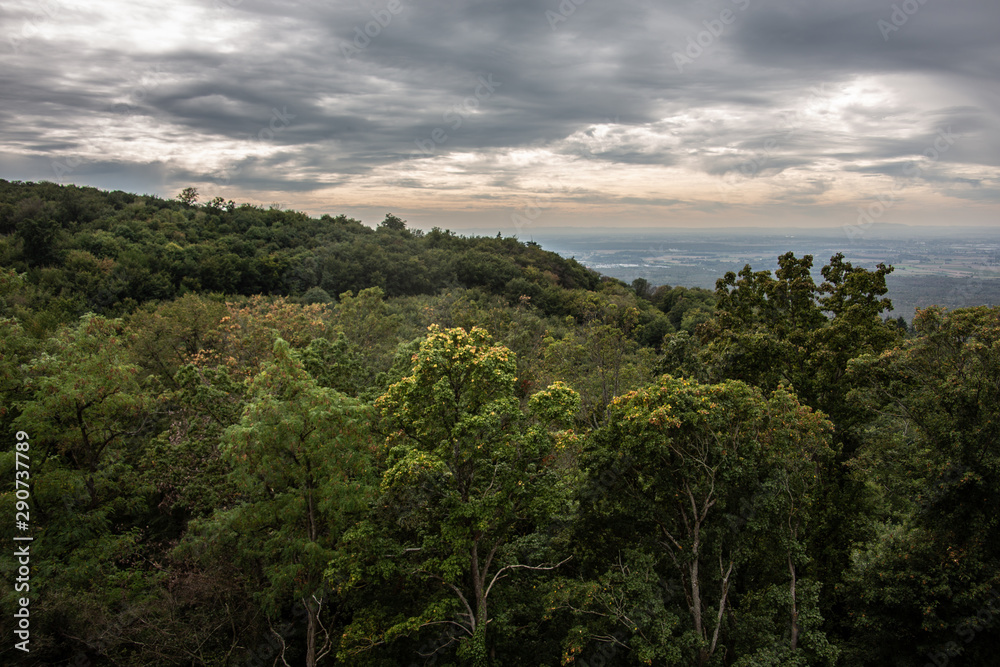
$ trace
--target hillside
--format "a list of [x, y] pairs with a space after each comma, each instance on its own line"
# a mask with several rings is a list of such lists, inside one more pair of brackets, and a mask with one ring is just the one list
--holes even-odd
[[216, 201], [200, 206], [146, 196], [45, 183], [0, 182], [0, 234], [6, 235], [0, 246], [0, 263], [28, 274], [28, 280], [52, 296], [63, 295], [70, 300], [59, 304], [69, 316], [89, 311], [105, 314], [123, 313], [146, 301], [167, 300], [189, 293], [264, 294], [327, 302], [341, 293], [378, 287], [389, 297], [434, 294], [447, 287], [480, 288], [517, 299], [526, 293], [547, 313], [563, 314], [562, 290], [595, 290], [601, 279], [575, 262], [512, 239], [466, 238], [436, 228], [427, 233], [406, 229], [404, 222], [389, 214], [376, 230], [345, 216], [313, 218], [301, 213]]
[[943, 665], [960, 652], [964, 665], [992, 665], [1000, 645], [993, 624], [1000, 587], [1000, 447], [1000, 308], [924, 309], [911, 330], [887, 317], [887, 265], [861, 269], [836, 254], [816, 273], [813, 257], [782, 253], [775, 272], [747, 269], [719, 276], [715, 291], [609, 279], [529, 242], [413, 230], [391, 213], [374, 229], [354, 220], [216, 201], [204, 204], [54, 184], [0, 181], [0, 420], [9, 444], [0, 451], [1, 537], [20, 550], [0, 557], [0, 604], [7, 619], [0, 663], [35, 665], [491, 665]]

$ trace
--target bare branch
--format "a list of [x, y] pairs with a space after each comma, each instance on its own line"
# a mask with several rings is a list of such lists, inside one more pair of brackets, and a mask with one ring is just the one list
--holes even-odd
[[471, 606], [466, 598], [459, 588], [443, 579], [441, 576], [426, 570], [417, 571], [422, 572], [435, 579], [436, 579], [449, 588], [457, 595], [465, 607], [473, 632], [475, 629], [475, 614]]
[[713, 632], [713, 636], [710, 649], [710, 653], [714, 653], [716, 648], [721, 627], [721, 622], [725, 610], [728, 597], [729, 581], [735, 562], [731, 559], [727, 570], [723, 572], [723, 565], [721, 553], [719, 557], [720, 572], [723, 576], [722, 583], [722, 591], [720, 596], [719, 607], [716, 626]]
[[526, 569], [536, 571], [556, 569], [573, 558], [570, 556], [554, 566], [534, 566], [515, 564], [517, 565], [509, 565], [502, 568], [495, 574], [490, 584], [487, 588], [483, 596], [484, 600], [488, 596], [493, 585], [498, 579], [502, 578], [501, 574], [507, 570], [520, 569]]
[[279, 658], [283, 664], [287, 667], [291, 667], [286, 661], [284, 656], [286, 648], [285, 638], [278, 632], [274, 628], [269, 618], [268, 620], [268, 624], [271, 631], [278, 638], [281, 643], [281, 651], [278, 657], [275, 658], [274, 664], [276, 665]]
[[332, 640], [329, 631], [321, 621], [322, 600], [317, 598], [315, 595], [311, 595], [317, 604], [316, 619], [317, 623], [324, 633], [324, 644], [317, 650], [315, 659], [317, 663], [332, 651]]

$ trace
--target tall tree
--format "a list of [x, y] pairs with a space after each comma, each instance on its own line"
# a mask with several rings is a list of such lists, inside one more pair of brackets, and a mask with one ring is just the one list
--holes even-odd
[[[146, 565], [149, 551], [150, 488], [141, 481], [142, 438], [153, 420], [153, 401], [140, 388], [138, 367], [131, 363], [128, 347], [129, 339], [122, 322], [90, 315], [46, 341], [43, 353], [26, 365], [26, 400], [20, 401], [14, 427], [30, 435], [30, 518], [36, 540], [32, 547], [32, 600], [33, 638], [43, 661], [67, 657], [45, 651], [62, 632], [74, 636], [73, 649], [121, 655], [119, 642], [128, 630], [118, 619], [123, 604], [137, 604], [157, 586], [158, 574]], [[13, 455], [2, 466], [14, 480]], [[14, 488], [3, 494], [3, 506], [13, 502]]]
[[411, 602], [389, 626], [368, 614], [357, 618], [350, 632], [353, 645], [345, 653], [356, 653], [404, 635], [414, 635], [426, 628], [447, 626], [456, 629], [448, 643], [458, 642], [460, 655], [473, 664], [488, 665], [496, 653], [497, 614], [490, 606], [507, 579], [520, 571], [553, 569], [558, 566], [538, 552], [536, 530], [546, 522], [568, 492], [554, 469], [554, 447], [569, 434], [557, 429], [571, 420], [580, 403], [576, 393], [559, 384], [530, 397], [531, 420], [522, 411], [518, 400], [513, 353], [495, 344], [485, 330], [441, 329], [434, 325], [413, 358], [410, 374], [390, 387], [375, 403], [387, 433], [385, 470], [381, 484], [382, 495], [371, 517], [351, 533], [357, 557], [345, 556], [331, 572], [345, 589], [375, 580], [405, 582]]
[[633, 337], [640, 314], [633, 295], [623, 289], [619, 292], [586, 293], [579, 296], [575, 305], [581, 326], [572, 328], [560, 339], [546, 337], [544, 356], [554, 375], [570, 382], [581, 391], [584, 418], [595, 428], [604, 420], [608, 407], [614, 398], [624, 392], [638, 387], [652, 379], [651, 372], [655, 356], [653, 350], [641, 347]]
[[[259, 602], [269, 618], [276, 620], [296, 601], [306, 612], [305, 644], [300, 660], [311, 667], [337, 647], [332, 625], [339, 622], [322, 576], [352, 515], [362, 509], [369, 492], [370, 448], [363, 421], [364, 411], [358, 402], [331, 389], [318, 386], [301, 365], [286, 342], [278, 338], [274, 346], [274, 360], [266, 364], [250, 384], [250, 400], [240, 422], [226, 430], [223, 449], [233, 468], [233, 478], [242, 494], [233, 507], [219, 510], [208, 520], [195, 522], [189, 537], [189, 547], [199, 548], [199, 541], [214, 540], [203, 552], [206, 556], [234, 558], [262, 577]], [[282, 644], [281, 659], [285, 659], [285, 637], [275, 632]]]
[[178, 201], [188, 206], [194, 205], [197, 201], [199, 197], [199, 194], [196, 188], [192, 187], [185, 187], [177, 196]]
[[[808, 507], [818, 465], [831, 454], [827, 443], [829, 424], [781, 388], [766, 400], [759, 391], [735, 380], [708, 386], [666, 376], [658, 383], [615, 399], [607, 423], [598, 430], [582, 462], [594, 483], [605, 484], [604, 493], [583, 496], [580, 545], [601, 545], [581, 548], [590, 553], [591, 566], [601, 573], [601, 561], [618, 563], [629, 549], [642, 549], [656, 565], [655, 575], [666, 581], [680, 580], [687, 620], [672, 639], [649, 657], [665, 659], [680, 646], [692, 647], [687, 657], [695, 665], [713, 664], [719, 654], [731, 651], [739, 624], [753, 618], [751, 605], [745, 603], [750, 596], [783, 584], [786, 613], [768, 632], [773, 637], [792, 636], [787, 646], [775, 654], [776, 646], [767, 647], [772, 656], [830, 658], [827, 642], [814, 623], [803, 624], [799, 565], [804, 562], [804, 523], [812, 520]], [[622, 613], [622, 608], [590, 609], [612, 620]]]
[[[918, 311], [914, 323], [918, 336], [881, 355], [866, 355], [850, 363], [850, 374], [860, 387], [850, 397], [869, 410], [869, 430], [855, 466], [856, 474], [880, 500], [879, 512], [870, 518], [874, 534], [853, 560], [849, 579], [854, 603], [851, 610], [858, 634], [855, 648], [865, 656], [861, 664], [909, 664], [924, 660], [943, 665], [961, 652], [965, 664], [988, 664], [1000, 649], [995, 631], [983, 632], [986, 618], [997, 616], [997, 591], [1000, 587], [1000, 521], [995, 510], [1000, 501], [1000, 308], [977, 307], [946, 312], [939, 307]], [[881, 626], [893, 628], [890, 638], [882, 635]]]

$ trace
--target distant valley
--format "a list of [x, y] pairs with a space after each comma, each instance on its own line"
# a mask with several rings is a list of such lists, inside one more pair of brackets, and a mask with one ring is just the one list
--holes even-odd
[[822, 282], [820, 271], [833, 255], [841, 251], [851, 263], [871, 269], [881, 262], [896, 268], [887, 280], [894, 306], [893, 314], [911, 321], [915, 309], [937, 304], [950, 308], [1000, 304], [1000, 231], [990, 228], [955, 228], [946, 232], [902, 225], [874, 225], [863, 234], [852, 238], [842, 229], [802, 230], [751, 229], [665, 230], [542, 230], [530, 237], [545, 248], [576, 259], [589, 268], [630, 283], [633, 279], [644, 278], [654, 285], [666, 284], [710, 288], [728, 271], [738, 271], [748, 263], [756, 270], [776, 270], [778, 256], [792, 250], [799, 257], [808, 254], [814, 255], [814, 280]]

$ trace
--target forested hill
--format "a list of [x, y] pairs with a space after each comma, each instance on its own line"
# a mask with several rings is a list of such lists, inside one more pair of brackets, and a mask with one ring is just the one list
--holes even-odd
[[812, 256], [781, 255], [777, 272], [744, 270], [720, 276], [715, 291], [610, 280], [528, 242], [412, 230], [391, 214], [375, 229], [341, 216], [322, 218], [217, 200], [199, 205], [188, 191], [175, 201], [79, 187], [0, 181], [0, 429], [9, 443], [0, 448], [0, 538], [13, 546], [0, 554], [0, 611], [4, 618], [0, 663], [36, 665], [574, 665], [825, 666], [994, 665], [1000, 648], [1000, 308], [919, 311], [911, 331], [886, 318], [886, 265], [868, 271], [833, 255], [814, 283]]
[[0, 182], [0, 234], [7, 235], [0, 244], [0, 264], [29, 272], [29, 280], [51, 294], [68, 297], [59, 307], [99, 313], [122, 313], [148, 300], [167, 300], [192, 292], [283, 295], [315, 302], [328, 302], [343, 292], [379, 287], [387, 297], [433, 294], [446, 287], [477, 287], [516, 299], [528, 294], [537, 306], [550, 313], [566, 312], [565, 290], [594, 290], [601, 278], [572, 260], [513, 239], [466, 238], [436, 228], [427, 233], [406, 229], [405, 222], [390, 214], [374, 229], [346, 216], [312, 218], [306, 214], [216, 200], [205, 205], [52, 183]]

